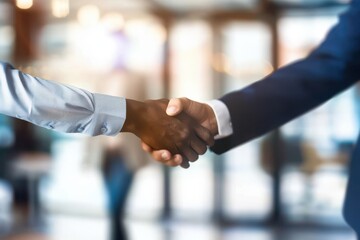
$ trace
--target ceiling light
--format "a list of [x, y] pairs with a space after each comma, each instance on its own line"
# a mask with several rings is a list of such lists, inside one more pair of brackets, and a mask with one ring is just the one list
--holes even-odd
[[100, 16], [100, 11], [98, 7], [94, 5], [85, 5], [79, 9], [77, 17], [79, 22], [84, 25], [92, 25], [98, 23]]
[[16, 6], [21, 9], [30, 9], [33, 5], [33, 0], [16, 0]]
[[52, 10], [52, 15], [58, 18], [63, 18], [69, 15], [70, 8], [69, 5], [69, 0], [52, 0], [51, 4]]

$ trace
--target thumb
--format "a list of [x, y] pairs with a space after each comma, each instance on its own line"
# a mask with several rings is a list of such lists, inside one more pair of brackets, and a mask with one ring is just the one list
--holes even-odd
[[168, 104], [168, 106], [166, 110], [166, 113], [170, 116], [175, 116], [181, 113], [184, 107], [182, 102], [181, 99], [175, 98], [177, 99], [171, 99]]
[[151, 147], [147, 144], [145, 142], [141, 142], [142, 149], [146, 152], [150, 153], [155, 150], [151, 149], [153, 148]]

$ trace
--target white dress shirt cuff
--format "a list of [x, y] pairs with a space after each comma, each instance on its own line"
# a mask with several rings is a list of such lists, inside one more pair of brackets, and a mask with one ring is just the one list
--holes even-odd
[[95, 108], [95, 112], [94, 116], [96, 116], [93, 127], [94, 135], [104, 135], [113, 136], [118, 134], [121, 130], [125, 121], [126, 117], [126, 99], [121, 97], [117, 97], [100, 94], [94, 94]]
[[227, 107], [222, 101], [218, 100], [212, 100], [208, 102], [207, 103], [213, 110], [215, 114], [218, 127], [218, 133], [219, 133], [215, 138], [215, 139], [219, 139], [224, 138], [233, 134], [233, 130], [230, 113]]

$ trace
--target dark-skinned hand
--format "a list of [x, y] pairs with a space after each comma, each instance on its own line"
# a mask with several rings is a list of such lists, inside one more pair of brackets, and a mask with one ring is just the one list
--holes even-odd
[[[218, 134], [218, 128], [216, 118], [214, 113], [212, 109], [209, 105], [202, 103], [197, 102], [186, 98], [181, 98], [177, 99], [171, 99], [168, 105], [167, 110], [167, 114], [170, 116], [177, 116], [180, 114], [186, 113], [189, 116], [196, 122], [210, 131], [213, 136]], [[169, 165], [170, 163], [174, 166], [181, 165], [184, 169], [189, 167], [189, 159], [185, 156], [181, 154], [173, 154], [167, 149], [158, 150], [154, 149], [143, 141], [142, 146], [144, 150], [150, 153], [155, 160], [161, 163]]]
[[[127, 99], [127, 113], [126, 120], [123, 127], [122, 132], [131, 132], [137, 136], [151, 149], [156, 150], [167, 149], [172, 155], [179, 154], [182, 156], [188, 161], [196, 161], [198, 157], [206, 152], [207, 146], [211, 146], [214, 142], [214, 136], [210, 131], [184, 112], [174, 116], [170, 116], [165, 113], [169, 102], [167, 99], [153, 100], [148, 100], [143, 102]], [[169, 163], [163, 162], [165, 165], [172, 166], [176, 166], [180, 164], [175, 161], [169, 161]]]

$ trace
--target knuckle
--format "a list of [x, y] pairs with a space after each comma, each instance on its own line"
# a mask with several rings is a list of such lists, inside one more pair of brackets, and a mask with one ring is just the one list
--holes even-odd
[[186, 147], [186, 143], [183, 141], [178, 142], [177, 144], [179, 151], [177, 152], [183, 151], [184, 151], [184, 150]]
[[206, 140], [211, 141], [213, 137], [212, 136], [210, 133], [211, 132], [205, 131], [203, 132], [205, 132], [205, 136]]
[[181, 133], [181, 139], [185, 140], [190, 138], [190, 130], [186, 128], [185, 127]]

